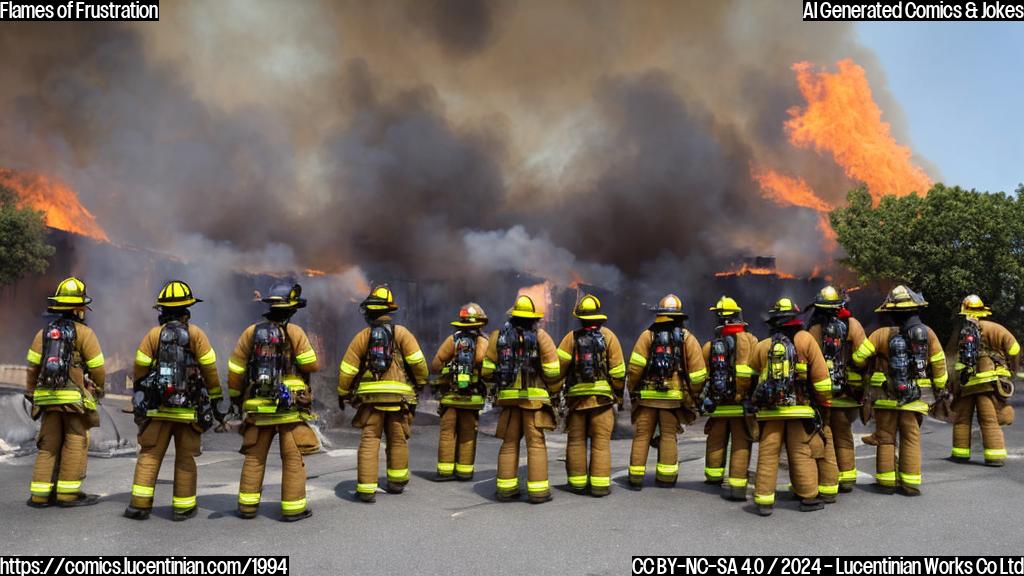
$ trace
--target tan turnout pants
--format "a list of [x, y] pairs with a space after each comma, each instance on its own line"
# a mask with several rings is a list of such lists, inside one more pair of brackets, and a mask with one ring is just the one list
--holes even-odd
[[441, 477], [448, 477], [453, 475], [457, 478], [467, 480], [473, 478], [478, 426], [479, 411], [475, 409], [467, 409], [451, 407], [443, 407], [440, 419], [437, 465], [437, 474]]
[[1003, 432], [998, 423], [994, 392], [985, 392], [963, 396], [957, 399], [953, 405], [953, 409], [956, 415], [953, 430], [953, 437], [952, 456], [960, 458], [970, 458], [971, 449], [972, 423], [976, 412], [982, 436], [984, 460], [988, 462], [997, 462], [1004, 461], [1007, 456]]
[[675, 484], [678, 476], [678, 454], [677, 439], [680, 423], [677, 409], [664, 409], [638, 405], [633, 416], [634, 430], [629, 469], [629, 480], [632, 485], [638, 486], [643, 483], [650, 446], [656, 428], [660, 430], [656, 474], [656, 480], [663, 484]]
[[57, 501], [71, 501], [76, 499], [81, 491], [81, 485], [86, 471], [88, 447], [88, 422], [86, 414], [51, 410], [43, 412], [37, 442], [38, 453], [34, 464], [30, 490], [32, 502], [45, 503], [50, 499], [55, 489]]
[[174, 472], [174, 483], [172, 503], [175, 511], [182, 512], [188, 511], [196, 506], [197, 467], [194, 458], [200, 454], [201, 444], [201, 435], [192, 424], [158, 419], [151, 419], [138, 436], [139, 452], [134, 477], [130, 505], [134, 508], [147, 510], [152, 508], [156, 483], [161, 465], [172, 437], [175, 445]]
[[803, 419], [779, 419], [760, 421], [759, 450], [756, 473], [754, 503], [760, 506], [774, 506], [779, 459], [784, 445], [787, 454], [792, 491], [803, 500], [815, 499], [819, 493], [819, 461], [826, 458], [825, 440], [816, 432], [808, 432]]
[[[876, 463], [876, 480], [880, 486], [893, 487], [901, 485], [914, 489], [919, 489], [921, 482], [921, 460], [920, 431], [923, 415], [909, 410], [880, 409], [876, 407], [874, 411], [876, 426], [874, 435], [877, 442]], [[899, 442], [899, 474], [897, 479], [896, 466], [896, 451], [897, 435]]]
[[721, 482], [725, 477], [727, 452], [728, 454], [728, 472], [727, 483], [730, 488], [745, 488], [748, 483], [748, 471], [751, 449], [751, 441], [744, 417], [719, 417], [709, 418], [706, 428], [707, 439], [705, 461], [705, 479], [711, 482]]
[[248, 424], [244, 434], [241, 452], [245, 457], [241, 473], [238, 501], [240, 511], [250, 513], [257, 512], [261, 498], [268, 453], [275, 435], [279, 436], [279, 446], [282, 465], [281, 494], [281, 509], [283, 515], [288, 516], [302, 513], [307, 509], [306, 488], [306, 473], [303, 457], [296, 443], [294, 432], [298, 426], [307, 426], [303, 423], [284, 424], [261, 426]]
[[856, 482], [857, 474], [855, 449], [852, 426], [859, 414], [859, 408], [831, 408], [829, 420], [835, 451], [835, 456], [838, 468], [838, 480], [840, 485], [851, 486]]
[[[611, 404], [582, 410], [574, 410], [569, 413], [567, 424], [566, 467], [568, 483], [571, 488], [581, 491], [590, 486], [594, 495], [607, 494], [610, 488], [611, 464], [610, 441], [615, 422], [615, 414]], [[590, 459], [588, 472], [587, 451], [588, 439], [590, 444]]]
[[543, 498], [550, 495], [550, 489], [548, 477], [548, 458], [544, 433], [544, 429], [538, 425], [538, 421], [547, 415], [540, 414], [541, 409], [529, 409], [513, 406], [504, 406], [499, 417], [498, 434], [503, 440], [499, 451], [496, 487], [499, 495], [513, 496], [520, 493], [518, 475], [520, 443], [525, 437], [527, 453], [527, 491], [530, 498]]
[[411, 479], [408, 464], [409, 455], [407, 440], [411, 432], [411, 415], [407, 409], [392, 410], [383, 410], [370, 406], [364, 406], [359, 409], [367, 411], [357, 417], [357, 425], [363, 428], [358, 452], [357, 475], [357, 493], [375, 493], [378, 485], [379, 467], [379, 451], [382, 435], [385, 437], [386, 465], [386, 474], [388, 483], [395, 486], [404, 486]]

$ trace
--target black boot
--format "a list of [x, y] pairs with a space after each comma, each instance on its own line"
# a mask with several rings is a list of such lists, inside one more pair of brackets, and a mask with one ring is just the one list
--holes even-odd
[[385, 491], [390, 494], [400, 494], [405, 490], [406, 483], [397, 483], [389, 481], [385, 487]]
[[498, 491], [496, 494], [496, 498], [499, 502], [503, 502], [518, 501], [521, 497], [521, 493], [517, 491], [509, 493], [505, 492]]
[[887, 486], [880, 484], [875, 484], [875, 488], [880, 494], [891, 495], [896, 493], [897, 489], [895, 486]]
[[54, 505], [54, 501], [48, 500], [43, 502], [39, 502], [33, 501], [31, 496], [26, 503], [29, 507], [38, 508], [46, 508], [50, 507]]
[[357, 496], [360, 501], [364, 503], [371, 503], [369, 504], [375, 503], [376, 499], [375, 493], [358, 492]]
[[757, 510], [758, 514], [763, 517], [771, 516], [775, 507], [771, 505], [758, 505]]
[[65, 508], [94, 505], [98, 503], [99, 496], [94, 494], [78, 493], [74, 500], [66, 501], [57, 500], [57, 505], [60, 507]]
[[129, 505], [126, 509], [123, 514], [124, 517], [135, 520], [147, 520], [150, 515], [150, 509], [142, 509], [133, 507]]
[[282, 516], [281, 520], [285, 522], [295, 522], [312, 516], [312, 512], [310, 508], [307, 508], [301, 512], [297, 514], [287, 515]]
[[253, 519], [257, 516], [258, 510], [248, 511], [244, 511], [240, 508], [236, 510], [236, 514], [243, 519]]
[[528, 500], [530, 504], [539, 504], [548, 502], [552, 500], [551, 492], [545, 492], [543, 493], [536, 493], [528, 495]]
[[197, 513], [197, 508], [195, 506], [187, 510], [179, 512], [177, 509], [172, 512], [172, 521], [183, 521], [194, 517]]
[[809, 512], [816, 511], [824, 509], [825, 504], [822, 500], [818, 498], [808, 499], [801, 500], [799, 508], [801, 512]]

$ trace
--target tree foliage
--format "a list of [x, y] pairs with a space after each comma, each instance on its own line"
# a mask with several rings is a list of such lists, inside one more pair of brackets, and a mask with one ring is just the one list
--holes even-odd
[[930, 304], [925, 320], [944, 337], [953, 328], [962, 297], [975, 292], [993, 309], [995, 318], [1021, 336], [1024, 326], [1024, 186], [1018, 188], [1015, 195], [985, 193], [937, 184], [925, 196], [883, 197], [877, 206], [873, 206], [869, 193], [862, 187], [848, 193], [848, 205], [831, 212], [830, 221], [846, 254], [842, 262], [853, 270], [865, 281], [877, 281], [887, 288], [902, 282], [923, 293]]
[[28, 273], [40, 273], [46, 270], [49, 258], [54, 254], [54, 248], [46, 243], [45, 213], [30, 208], [17, 206], [15, 193], [10, 189], [0, 185], [0, 286], [11, 285]]

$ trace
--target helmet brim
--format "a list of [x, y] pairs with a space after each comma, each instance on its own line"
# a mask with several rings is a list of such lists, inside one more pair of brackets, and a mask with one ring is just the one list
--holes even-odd
[[456, 320], [451, 322], [450, 321], [450, 325], [457, 327], [481, 327], [487, 324], [487, 320], [483, 320], [475, 322], [469, 322]]
[[574, 312], [574, 316], [579, 319], [584, 320], [606, 320], [608, 319], [607, 315], [601, 314], [578, 314]]
[[511, 317], [525, 318], [530, 319], [539, 319], [543, 318], [544, 314], [539, 312], [530, 312], [526, 311], [516, 310], [514, 308], [507, 310], [507, 315]]
[[154, 309], [169, 308], [185, 308], [204, 301], [201, 299], [195, 298], [191, 298], [187, 300], [171, 302], [157, 302], [157, 304], [153, 306]]

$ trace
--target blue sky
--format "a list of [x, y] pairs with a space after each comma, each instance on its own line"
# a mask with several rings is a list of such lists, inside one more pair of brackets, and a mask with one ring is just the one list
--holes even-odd
[[1012, 192], [1018, 183], [1024, 182], [1024, 23], [1004, 22], [891, 23], [867, 22], [858, 24], [858, 33], [863, 43], [876, 52], [887, 76], [889, 89], [901, 105], [909, 128], [911, 148], [936, 166], [944, 183], [982, 190]]

